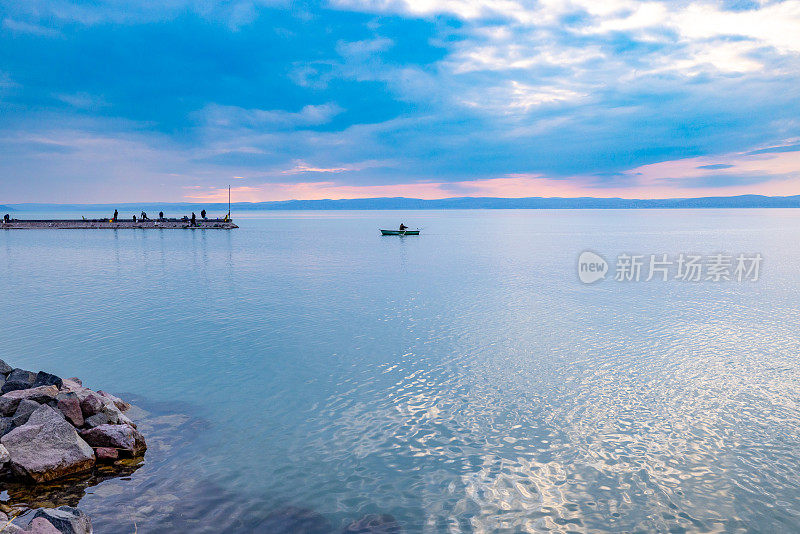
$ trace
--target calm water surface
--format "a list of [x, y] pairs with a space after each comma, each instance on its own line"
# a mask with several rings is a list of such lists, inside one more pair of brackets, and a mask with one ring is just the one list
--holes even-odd
[[[237, 231], [0, 231], [0, 357], [16, 366], [81, 377], [87, 386], [136, 396], [151, 447], [144, 465], [127, 478], [105, 481], [79, 495], [81, 507], [92, 515], [98, 532], [164, 532], [179, 528], [195, 532], [261, 532], [268, 513], [287, 505], [314, 510], [336, 529], [368, 513], [391, 513], [407, 532], [792, 531], [800, 525], [800, 299], [800, 213], [791, 210], [252, 212], [239, 217]], [[576, 277], [576, 256], [588, 248], [613, 261], [620, 252], [651, 254], [760, 252], [765, 257], [760, 281], [754, 283], [612, 282], [583, 286]], [[425, 229], [419, 238], [380, 237], [376, 229], [400, 223]]]

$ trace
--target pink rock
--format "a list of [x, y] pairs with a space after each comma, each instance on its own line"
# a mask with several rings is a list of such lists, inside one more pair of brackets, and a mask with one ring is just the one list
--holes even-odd
[[35, 534], [62, 534], [59, 530], [54, 527], [51, 523], [42, 517], [35, 517], [31, 522], [27, 530], [25, 530], [26, 533]]
[[84, 426], [84, 418], [82, 412], [80, 401], [75, 393], [69, 392], [71, 393], [63, 393], [58, 395], [58, 400], [57, 407], [64, 415], [67, 420], [71, 422], [74, 426], [79, 427]]
[[116, 461], [119, 457], [119, 453], [117, 449], [109, 447], [99, 447], [95, 449], [95, 454], [98, 462], [112, 462]]
[[104, 404], [102, 397], [94, 392], [89, 392], [81, 401], [80, 405], [84, 418], [90, 417], [99, 413], [103, 410]]

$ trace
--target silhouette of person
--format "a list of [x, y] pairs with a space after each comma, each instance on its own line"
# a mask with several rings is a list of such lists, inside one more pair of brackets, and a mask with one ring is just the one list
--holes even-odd
[[401, 222], [399, 229], [401, 231], [403, 231], [407, 229], [408, 227], [406, 226], [402, 223]]
[[116, 222], [118, 218], [118, 210], [115, 209], [113, 217], [113, 221], [115, 221]]
[[159, 213], [159, 219], [164, 219], [164, 213], [165, 212], [161, 211]]
[[192, 212], [191, 219], [191, 226], [196, 226], [196, 216], [194, 212]]
[[201, 218], [206, 219], [206, 211], [204, 208], [201, 212]]

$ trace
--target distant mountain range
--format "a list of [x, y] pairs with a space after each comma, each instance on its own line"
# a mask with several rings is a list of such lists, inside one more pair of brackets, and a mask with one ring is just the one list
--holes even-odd
[[[259, 210], [406, 210], [429, 209], [656, 209], [705, 208], [800, 208], [800, 196], [773, 197], [758, 195], [743, 195], [728, 197], [711, 197], [668, 199], [636, 199], [583, 197], [579, 198], [549, 198], [537, 197], [519, 198], [463, 197], [428, 200], [401, 197], [333, 200], [299, 200], [264, 202], [237, 202], [232, 204], [232, 211]], [[0, 210], [13, 211], [93, 211], [117, 209], [121, 211], [148, 211], [185, 212], [205, 209], [211, 212], [227, 211], [228, 203], [164, 203], [142, 202], [137, 203], [103, 204], [47, 204], [29, 203], [0, 206]]]

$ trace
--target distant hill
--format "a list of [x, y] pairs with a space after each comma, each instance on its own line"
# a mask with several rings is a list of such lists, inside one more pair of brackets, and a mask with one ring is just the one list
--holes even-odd
[[[743, 196], [669, 199], [636, 199], [583, 197], [579, 198], [550, 198], [538, 197], [518, 198], [464, 197], [427, 200], [402, 197], [330, 200], [298, 200], [248, 203], [242, 202], [232, 203], [232, 211], [257, 210], [405, 210], [428, 209], [665, 209], [698, 208], [800, 208], [800, 196], [772, 197], [757, 195], [741, 195]], [[143, 202], [118, 204], [16, 204], [0, 209], [24, 211], [91, 210], [149, 211], [187, 212], [205, 209], [211, 212], [227, 212], [228, 203], [161, 203]]]

